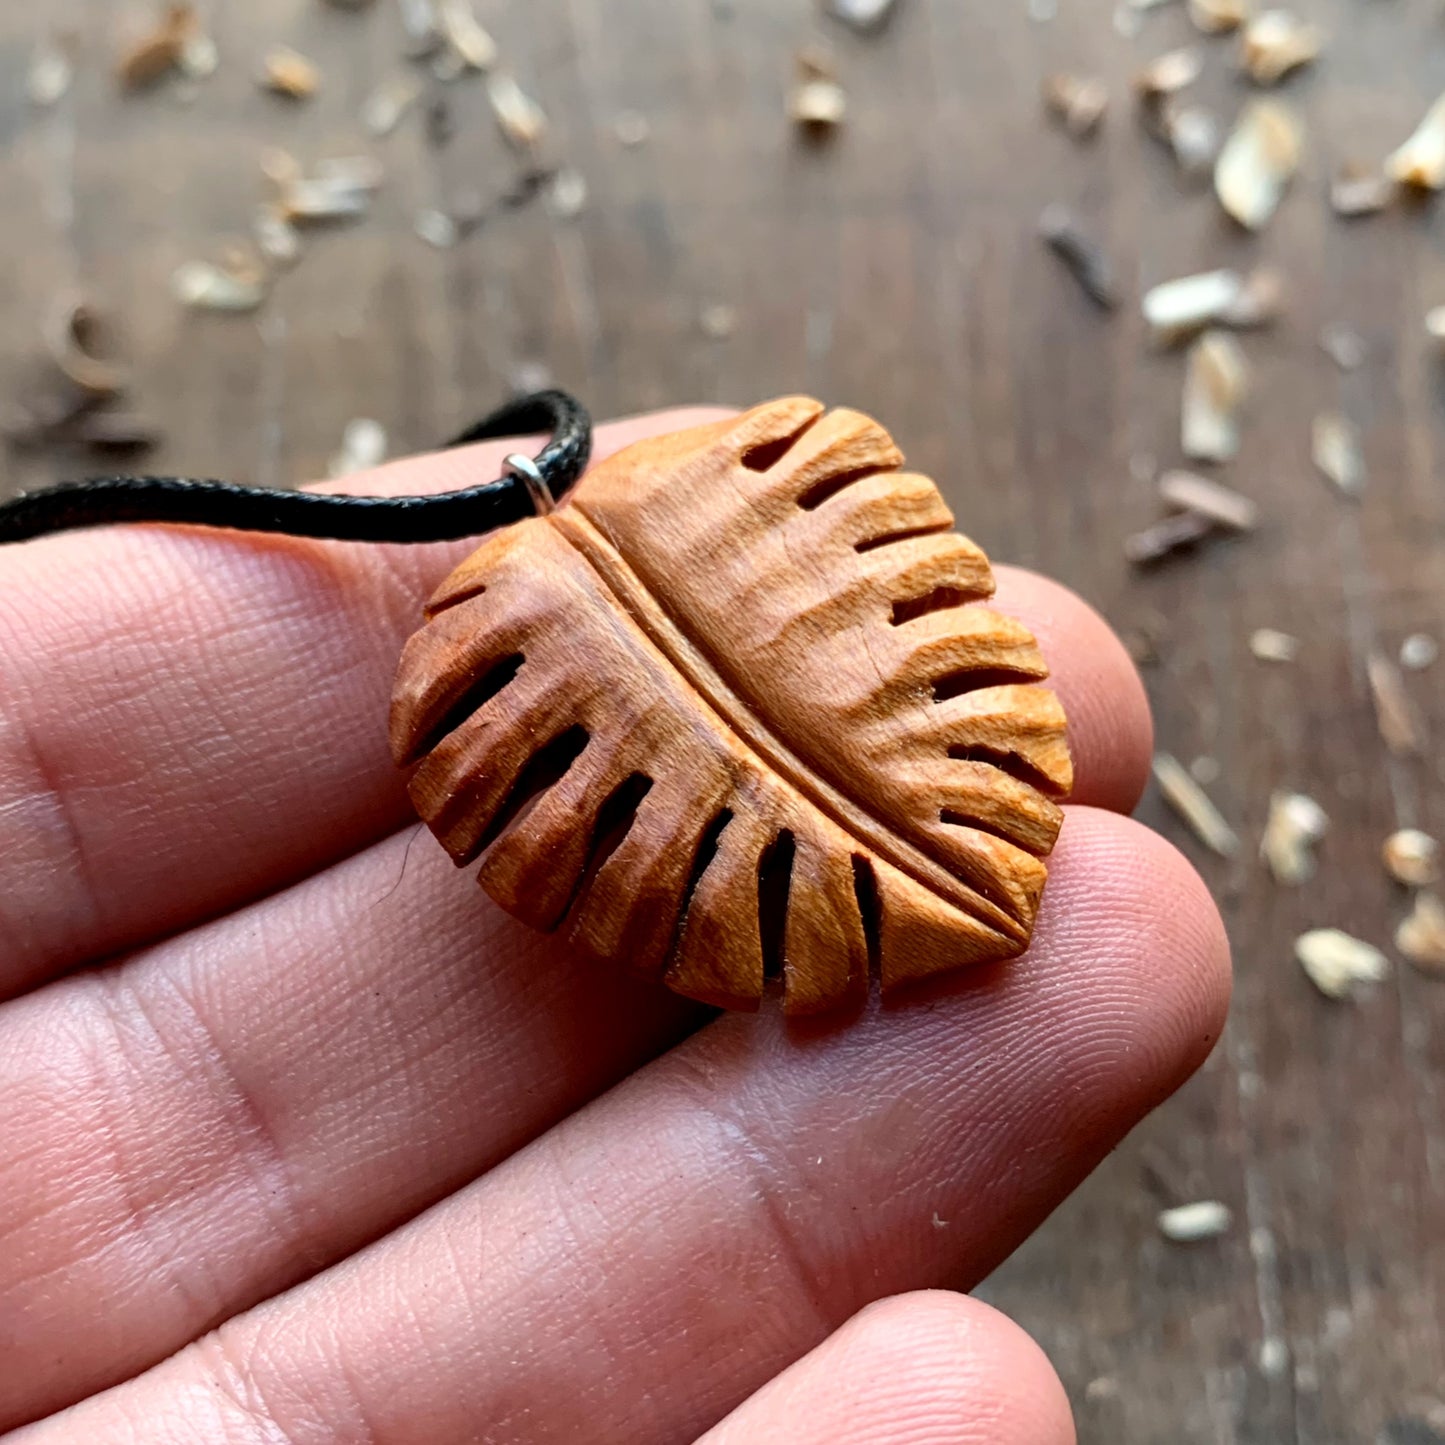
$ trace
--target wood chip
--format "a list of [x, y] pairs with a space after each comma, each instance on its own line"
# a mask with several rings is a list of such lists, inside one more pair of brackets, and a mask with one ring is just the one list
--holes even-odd
[[564, 167], [556, 172], [547, 188], [546, 201], [548, 211], [554, 218], [566, 221], [580, 216], [586, 207], [588, 196], [588, 187], [585, 177], [575, 169]]
[[382, 424], [371, 418], [356, 418], [349, 422], [344, 431], [340, 449], [331, 457], [328, 475], [334, 480], [378, 467], [386, 458], [388, 453], [388, 435]]
[[253, 227], [254, 239], [263, 258], [274, 267], [283, 268], [293, 265], [301, 258], [301, 239], [299, 233], [286, 214], [274, 204], [264, 204], [258, 208]]
[[367, 214], [383, 178], [381, 163], [368, 156], [343, 157], [322, 161], [310, 175], [304, 174], [296, 160], [284, 151], [269, 152], [263, 163], [263, 169], [277, 190], [277, 209], [288, 221], [296, 225], [316, 224], [356, 218]]
[[865, 33], [878, 30], [889, 20], [895, 9], [896, 0], [829, 0], [828, 8], [831, 15], [856, 29]]
[[1099, 78], [1057, 73], [1046, 78], [1042, 89], [1044, 104], [1049, 113], [1061, 121], [1070, 134], [1078, 139], [1087, 139], [1096, 134], [1106, 114], [1109, 98], [1107, 86]]
[[1237, 271], [1222, 269], [1183, 277], [1161, 283], [1148, 290], [1142, 298], [1142, 313], [1156, 344], [1165, 345], [1186, 339], [1205, 328], [1218, 323], [1221, 317], [1237, 304], [1244, 290], [1244, 280]]
[[1217, 1201], [1199, 1201], [1164, 1210], [1158, 1214], [1156, 1222], [1159, 1232], [1168, 1240], [1175, 1243], [1196, 1243], [1220, 1237], [1230, 1230], [1233, 1219], [1232, 1211], [1225, 1205]]
[[1239, 414], [1248, 386], [1248, 371], [1240, 345], [1224, 332], [1208, 330], [1190, 349], [1183, 393], [1181, 439], [1183, 454], [1195, 460], [1220, 462], [1232, 459], [1238, 453], [1240, 442]]
[[1348, 419], [1338, 412], [1317, 414], [1312, 425], [1312, 458], [1317, 469], [1344, 495], [1355, 499], [1362, 493], [1367, 478], [1358, 431]]
[[1274, 628], [1260, 628], [1252, 632], [1249, 642], [1250, 651], [1256, 659], [1272, 663], [1289, 664], [1295, 661], [1302, 645], [1297, 637]]
[[487, 95], [493, 114], [504, 137], [514, 149], [530, 153], [539, 146], [548, 129], [548, 118], [538, 103], [525, 93], [514, 76], [504, 71], [494, 71], [487, 76]]
[[1399, 184], [1427, 190], [1439, 190], [1445, 183], [1445, 95], [1442, 95], [1432, 106], [1412, 136], [1385, 160], [1385, 174]]
[[1202, 176], [1215, 165], [1221, 149], [1222, 129], [1216, 115], [1198, 105], [1180, 106], [1171, 102], [1165, 104], [1160, 115], [1160, 132], [1181, 171], [1188, 177]]
[[1039, 234], [1051, 250], [1057, 255], [1088, 297], [1101, 309], [1112, 310], [1120, 303], [1112, 266], [1102, 248], [1084, 234], [1070, 210], [1059, 202], [1047, 206], [1039, 221]]
[[651, 126], [646, 116], [636, 111], [625, 111], [618, 114], [613, 121], [613, 132], [619, 144], [628, 149], [635, 149], [647, 143], [651, 136]]
[[497, 63], [498, 47], [490, 33], [481, 25], [472, 9], [471, 0], [436, 0], [436, 20], [444, 41], [467, 68], [484, 72], [489, 70]]
[[1438, 881], [1440, 876], [1440, 848], [1437, 840], [1420, 829], [1401, 829], [1389, 836], [1382, 846], [1382, 856], [1386, 870], [1394, 880], [1408, 887], [1417, 888], [1429, 887]]
[[26, 94], [31, 104], [39, 108], [46, 108], [56, 105], [68, 92], [74, 79], [74, 67], [71, 54], [73, 38], [51, 32], [40, 38], [32, 53], [26, 77]]
[[1341, 371], [1350, 372], [1358, 369], [1367, 359], [1368, 351], [1364, 339], [1357, 330], [1343, 323], [1328, 323], [1320, 330], [1319, 345]]
[[95, 309], [77, 297], [65, 296], [51, 307], [43, 328], [46, 350], [55, 368], [74, 388], [92, 398], [108, 399], [119, 395], [128, 384], [128, 371], [118, 363], [95, 355], [91, 348], [100, 327], [100, 318]]
[[1276, 100], [1256, 100], [1245, 107], [1223, 147], [1215, 166], [1215, 189], [1223, 208], [1241, 225], [1253, 231], [1263, 228], [1274, 214], [1286, 188], [1298, 168], [1303, 148], [1303, 130], [1293, 112]]
[[434, 0], [398, 0], [405, 39], [404, 55], [411, 60], [424, 60], [432, 56], [441, 48], [443, 41], [440, 19]]
[[116, 72], [121, 85], [128, 90], [140, 90], [153, 85], [176, 68], [187, 44], [199, 28], [195, 7], [188, 0], [168, 6], [153, 29], [127, 46], [118, 57]]
[[421, 95], [422, 85], [413, 75], [399, 74], [382, 81], [363, 103], [360, 120], [368, 133], [377, 138], [383, 138], [392, 134]]
[[1331, 183], [1329, 195], [1332, 210], [1341, 217], [1352, 218], [1378, 213], [1391, 206], [1397, 194], [1397, 183], [1387, 176], [1352, 165], [1347, 165], [1340, 170]]
[[1323, 47], [1323, 33], [1318, 27], [1283, 9], [1270, 9], [1249, 20], [1244, 30], [1241, 54], [1242, 67], [1256, 83], [1267, 85], [1276, 83], [1291, 71], [1315, 60]]
[[1406, 637], [1401, 645], [1399, 657], [1401, 667], [1410, 671], [1422, 671], [1432, 666], [1439, 657], [1439, 646], [1435, 639], [1428, 634], [1416, 633]]
[[1249, 0], [1188, 0], [1188, 14], [1197, 29], [1207, 34], [1221, 34], [1238, 28], [1248, 19], [1250, 8]]
[[820, 134], [831, 132], [841, 125], [846, 115], [847, 103], [846, 92], [837, 80], [803, 79], [794, 86], [789, 97], [789, 117], [796, 124], [813, 133]]
[[1275, 881], [1284, 886], [1296, 886], [1308, 880], [1315, 872], [1314, 846], [1325, 837], [1329, 823], [1327, 815], [1314, 799], [1300, 793], [1276, 792], [1271, 797], [1267, 820], [1261, 842], [1260, 853]]
[[1424, 744], [1424, 726], [1419, 713], [1409, 696], [1397, 667], [1377, 650], [1368, 657], [1367, 671], [1380, 734], [1388, 749], [1399, 757], [1421, 754]]
[[1416, 896], [1412, 913], [1401, 922], [1396, 931], [1395, 942], [1399, 952], [1421, 972], [1436, 976], [1445, 976], [1445, 903], [1433, 893], [1421, 892]]
[[1361, 985], [1379, 982], [1389, 975], [1388, 961], [1380, 950], [1335, 928], [1319, 928], [1304, 933], [1296, 939], [1294, 949], [1297, 960], [1313, 984], [1328, 998], [1340, 1000], [1353, 996]]
[[453, 216], [437, 208], [427, 208], [418, 213], [413, 226], [417, 235], [428, 244], [439, 250], [451, 249], [461, 240], [461, 229]]
[[1164, 53], [1135, 74], [1133, 82], [1134, 91], [1143, 100], [1147, 102], [1174, 95], [1197, 80], [1203, 71], [1203, 56], [1196, 47], [1184, 47]]
[[1172, 755], [1161, 753], [1154, 757], [1153, 772], [1163, 798], [1188, 826], [1201, 843], [1215, 853], [1226, 858], [1235, 856], [1240, 849], [1240, 839], [1189, 772]]
[[221, 312], [249, 312], [258, 308], [267, 297], [266, 275], [263, 266], [237, 258], [222, 266], [204, 261], [188, 262], [179, 267], [173, 275], [172, 285], [175, 296], [188, 308]]
[[1158, 492], [1167, 506], [1204, 518], [1217, 527], [1232, 531], [1250, 531], [1258, 524], [1258, 509], [1252, 499], [1213, 480], [1188, 471], [1175, 469], [1165, 472], [1159, 479]]
[[308, 99], [319, 90], [322, 79], [321, 72], [315, 63], [289, 47], [277, 46], [269, 50], [264, 58], [258, 82], [262, 87], [287, 98], [297, 100]]
[[1193, 547], [1216, 531], [1215, 523], [1203, 515], [1190, 511], [1169, 516], [1150, 526], [1125, 538], [1123, 550], [1126, 559], [1135, 566], [1148, 567], [1163, 560], [1172, 554]]
[[724, 340], [729, 338], [735, 333], [738, 319], [735, 308], [725, 303], [712, 303], [703, 308], [699, 316], [699, 323], [704, 334], [711, 340]]

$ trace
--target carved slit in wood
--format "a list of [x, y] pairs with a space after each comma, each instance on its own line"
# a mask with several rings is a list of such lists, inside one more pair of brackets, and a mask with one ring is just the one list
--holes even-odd
[[459, 864], [483, 857], [479, 880], [501, 905], [537, 928], [563, 931], [579, 947], [724, 1007], [754, 1008], [776, 980], [789, 1012], [820, 1012], [864, 997], [871, 972], [884, 990], [952, 968], [1015, 956], [1028, 944], [1072, 773], [1061, 709], [1032, 635], [985, 604], [994, 587], [986, 556], [963, 536], [930, 480], [901, 470], [904, 459], [885, 431], [865, 416], [790, 397], [722, 422], [634, 446], [593, 470], [564, 509], [493, 536], [440, 586], [403, 658], [393, 706], [392, 742], [418, 810]]

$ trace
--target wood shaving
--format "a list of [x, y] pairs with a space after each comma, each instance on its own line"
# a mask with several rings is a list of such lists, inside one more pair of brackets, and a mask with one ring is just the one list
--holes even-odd
[[384, 138], [394, 132], [408, 112], [420, 97], [422, 85], [413, 75], [397, 75], [381, 82], [365, 101], [361, 111], [361, 122], [368, 133], [377, 138]]
[[320, 70], [314, 62], [292, 49], [282, 46], [277, 46], [268, 51], [264, 59], [258, 82], [265, 89], [294, 100], [308, 99], [319, 90], [322, 78]]
[[1315, 872], [1314, 846], [1325, 837], [1329, 824], [1328, 816], [1316, 801], [1303, 793], [1276, 792], [1271, 797], [1268, 815], [1259, 851], [1277, 884], [1296, 886], [1308, 880]]
[[237, 256], [222, 266], [203, 261], [187, 262], [177, 269], [172, 280], [174, 295], [190, 309], [223, 312], [249, 312], [258, 308], [267, 297], [267, 281], [264, 267]]
[[1422, 633], [1416, 633], [1406, 637], [1400, 647], [1399, 660], [1401, 667], [1410, 671], [1422, 671], [1432, 666], [1439, 657], [1439, 645], [1433, 637]]
[[1400, 674], [1395, 665], [1380, 652], [1372, 652], [1367, 662], [1367, 671], [1380, 734], [1388, 749], [1399, 757], [1421, 754], [1424, 744], [1424, 726], [1417, 709], [1406, 691]]
[[442, 37], [453, 52], [468, 69], [484, 72], [490, 70], [497, 62], [498, 48], [492, 36], [478, 21], [472, 9], [471, 0], [436, 0], [436, 18]]
[[1233, 1220], [1232, 1210], [1219, 1201], [1199, 1201], [1168, 1209], [1159, 1213], [1156, 1222], [1159, 1232], [1168, 1240], [1175, 1243], [1196, 1243], [1220, 1237], [1230, 1230]]
[[1123, 549], [1126, 560], [1135, 566], [1146, 567], [1161, 561], [1172, 554], [1192, 547], [1216, 531], [1215, 525], [1210, 519], [1198, 513], [1190, 511], [1172, 515], [1126, 538]]
[[811, 132], [820, 133], [831, 132], [841, 125], [846, 116], [847, 102], [846, 93], [837, 80], [805, 79], [798, 82], [791, 91], [789, 99], [789, 117], [796, 124]]
[[1183, 393], [1181, 443], [1185, 456], [1202, 461], [1228, 461], [1237, 455], [1240, 443], [1239, 413], [1248, 387], [1248, 372], [1242, 351], [1234, 339], [1218, 330], [1206, 332], [1190, 349]]
[[368, 418], [355, 418], [345, 426], [340, 449], [332, 456], [329, 465], [329, 476], [334, 480], [378, 467], [387, 457], [389, 444], [386, 430], [378, 421]]
[[1215, 189], [1223, 208], [1242, 226], [1256, 231], [1265, 226], [1274, 214], [1286, 188], [1298, 168], [1303, 148], [1303, 130], [1293, 112], [1276, 100], [1256, 100], [1246, 106], [1220, 152], [1215, 168]]
[[1388, 961], [1380, 950], [1335, 928], [1319, 928], [1304, 933], [1296, 939], [1294, 949], [1296, 958], [1310, 980], [1327, 998], [1341, 1000], [1353, 996], [1361, 985], [1379, 982], [1389, 975]]
[[862, 32], [877, 31], [889, 20], [895, 8], [896, 0], [829, 0], [829, 14]]
[[128, 371], [115, 362], [94, 355], [90, 347], [100, 326], [99, 317], [94, 308], [78, 298], [64, 297], [51, 308], [43, 329], [46, 350], [57, 371], [80, 392], [90, 397], [103, 399], [117, 396], [127, 385]]
[[493, 71], [487, 78], [487, 95], [493, 114], [504, 137], [513, 148], [523, 152], [531, 152], [539, 146], [548, 128], [547, 116], [538, 103], [525, 93], [514, 76], [504, 71]]
[[1232, 531], [1250, 531], [1258, 524], [1258, 510], [1256, 504], [1248, 497], [1211, 479], [1187, 471], [1169, 470], [1158, 481], [1158, 491], [1163, 501], [1170, 507], [1202, 517], [1214, 525]]
[[1342, 323], [1328, 323], [1320, 330], [1319, 345], [1341, 371], [1347, 372], [1357, 370], [1367, 359], [1368, 351], [1364, 338], [1354, 328]]
[[461, 238], [461, 229], [454, 217], [437, 208], [428, 208], [418, 213], [414, 225], [415, 233], [424, 241], [440, 251], [456, 246]]
[[1189, 772], [1171, 754], [1156, 754], [1153, 763], [1153, 773], [1164, 800], [1187, 825], [1202, 844], [1220, 856], [1228, 858], [1237, 855], [1241, 840]]
[[1390, 835], [1383, 844], [1382, 855], [1386, 870], [1394, 880], [1408, 887], [1417, 888], [1429, 887], [1438, 881], [1440, 874], [1439, 844], [1432, 836], [1418, 829], [1401, 829]]
[[1287, 664], [1293, 663], [1298, 656], [1301, 645], [1297, 637], [1274, 628], [1259, 628], [1252, 633], [1249, 642], [1250, 651], [1256, 659], [1272, 663]]
[[635, 111], [625, 111], [618, 114], [613, 121], [613, 132], [619, 144], [628, 149], [635, 149], [645, 144], [651, 137], [651, 124], [644, 115]]
[[1249, 18], [1250, 10], [1249, 0], [1188, 0], [1188, 14], [1197, 29], [1207, 34], [1221, 34], [1238, 28]]
[[430, 58], [441, 48], [443, 41], [440, 19], [434, 0], [398, 0], [405, 40], [404, 55], [411, 60], [424, 60]]
[[1077, 139], [1087, 139], [1097, 133], [1107, 111], [1109, 96], [1107, 86], [1099, 78], [1057, 73], [1046, 78], [1043, 84], [1043, 98], [1046, 109], [1064, 124], [1069, 133]]
[[1167, 102], [1161, 111], [1159, 121], [1160, 133], [1173, 154], [1180, 169], [1187, 176], [1203, 175], [1215, 165], [1221, 149], [1222, 129], [1216, 115], [1201, 106], [1182, 106]]
[[1341, 217], [1352, 218], [1378, 213], [1391, 205], [1397, 194], [1397, 183], [1387, 176], [1352, 165], [1347, 165], [1341, 169], [1331, 183], [1329, 195], [1332, 210]]
[[26, 77], [26, 93], [31, 104], [39, 108], [46, 108], [56, 105], [70, 90], [74, 77], [74, 67], [71, 54], [72, 38], [49, 33], [37, 43], [31, 57]]
[[1399, 184], [1427, 190], [1439, 190], [1445, 183], [1445, 94], [1431, 107], [1417, 129], [1406, 142], [1385, 160], [1385, 174]]
[[567, 221], [580, 216], [586, 207], [588, 196], [588, 187], [585, 177], [577, 170], [570, 168], [562, 168], [553, 176], [546, 193], [546, 202], [549, 213], [556, 219]]
[[1039, 233], [1051, 250], [1057, 255], [1088, 297], [1101, 309], [1111, 310], [1117, 307], [1119, 299], [1112, 266], [1102, 248], [1083, 233], [1072, 213], [1059, 202], [1047, 206], [1039, 220]]
[[1312, 458], [1317, 469], [1343, 494], [1352, 498], [1358, 497], [1364, 489], [1366, 478], [1365, 466], [1358, 431], [1348, 419], [1339, 413], [1330, 412], [1317, 415], [1312, 425]]
[[1412, 913], [1401, 922], [1395, 933], [1395, 943], [1400, 953], [1420, 971], [1432, 975], [1445, 976], [1445, 903], [1433, 893], [1421, 892], [1416, 896]]
[[1275, 84], [1291, 71], [1315, 60], [1323, 47], [1323, 34], [1318, 27], [1283, 9], [1274, 9], [1263, 12], [1247, 22], [1244, 30], [1241, 54], [1242, 67], [1257, 84]]
[[177, 69], [190, 81], [199, 82], [210, 78], [217, 72], [220, 62], [219, 50], [213, 38], [196, 28], [183, 44], [177, 63]]
[[153, 85], [177, 67], [185, 48], [199, 28], [196, 12], [189, 0], [169, 5], [154, 28], [127, 46], [118, 58], [116, 69], [117, 78], [126, 90], [139, 90]]
[[1133, 82], [1134, 91], [1144, 102], [1157, 101], [1165, 97], [1174, 95], [1197, 80], [1203, 71], [1203, 56], [1195, 47], [1184, 47], [1164, 53], [1135, 74]]
[[713, 303], [704, 307], [699, 316], [699, 323], [704, 334], [712, 340], [726, 340], [735, 333], [737, 325], [737, 314], [735, 308], [725, 303]]
[[368, 156], [338, 158], [322, 161], [310, 176], [303, 173], [298, 162], [285, 151], [271, 151], [263, 161], [263, 169], [277, 190], [277, 208], [282, 216], [294, 225], [315, 224], [360, 217], [368, 212], [384, 174], [379, 162]]
[[1223, 269], [1179, 278], [1161, 283], [1145, 293], [1142, 299], [1142, 313], [1156, 344], [1166, 345], [1185, 339], [1214, 324], [1238, 302], [1244, 290], [1244, 280], [1237, 271]]
[[253, 235], [260, 253], [270, 265], [280, 268], [289, 267], [299, 261], [301, 253], [301, 239], [298, 231], [284, 212], [274, 205], [264, 204], [258, 208], [253, 227]]

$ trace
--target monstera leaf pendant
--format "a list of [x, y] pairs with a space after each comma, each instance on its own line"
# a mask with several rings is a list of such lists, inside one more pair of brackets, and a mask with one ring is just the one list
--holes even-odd
[[392, 744], [418, 810], [459, 866], [481, 858], [480, 883], [503, 908], [541, 931], [563, 930], [576, 945], [714, 1005], [753, 1010], [776, 981], [788, 1013], [818, 1013], [866, 997], [871, 972], [886, 991], [947, 969], [1019, 955], [1031, 934], [1072, 773], [1063, 712], [1032, 634], [982, 603], [994, 590], [988, 558], [962, 535], [932, 481], [899, 470], [904, 459], [885, 430], [864, 415], [787, 397], [726, 421], [634, 445], [590, 472], [565, 508], [495, 534], [441, 585], [403, 656], [391, 719]]

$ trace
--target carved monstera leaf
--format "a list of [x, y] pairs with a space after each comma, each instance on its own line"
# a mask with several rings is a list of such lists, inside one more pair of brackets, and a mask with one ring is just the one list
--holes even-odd
[[479, 881], [501, 906], [542, 931], [564, 928], [578, 944], [710, 1003], [751, 1010], [776, 977], [790, 1013], [825, 1010], [865, 994], [871, 970], [884, 987], [1024, 950], [1031, 934], [1071, 772], [1064, 717], [1031, 634], [981, 603], [994, 589], [987, 557], [961, 535], [931, 480], [899, 471], [903, 458], [886, 432], [862, 414], [788, 397], [727, 421], [635, 445], [589, 473], [566, 508], [495, 535], [443, 583], [402, 660], [391, 724], [397, 761], [414, 765], [413, 802], [459, 865], [483, 858]]

